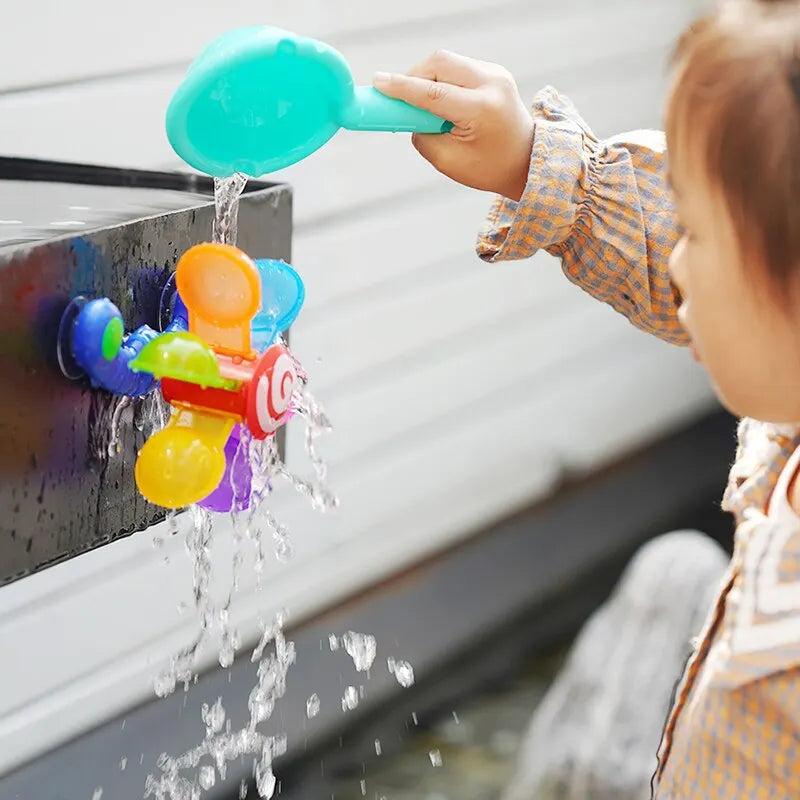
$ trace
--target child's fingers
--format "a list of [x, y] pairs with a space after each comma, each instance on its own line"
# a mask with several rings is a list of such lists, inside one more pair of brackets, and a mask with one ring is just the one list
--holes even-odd
[[411, 69], [408, 74], [415, 77], [447, 83], [467, 88], [476, 88], [484, 82], [485, 78], [481, 62], [446, 50], [437, 50]]
[[377, 73], [374, 79], [374, 86], [382, 93], [428, 111], [459, 126], [469, 121], [479, 109], [479, 102], [473, 90], [450, 84], [399, 74]]

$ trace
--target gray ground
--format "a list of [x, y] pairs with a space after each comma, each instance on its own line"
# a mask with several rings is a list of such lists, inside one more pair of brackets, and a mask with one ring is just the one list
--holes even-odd
[[566, 654], [562, 647], [553, 652], [533, 660], [516, 680], [506, 683], [493, 692], [485, 692], [470, 699], [428, 730], [420, 730], [409, 737], [402, 751], [392, 756], [377, 756], [364, 767], [363, 786], [359, 777], [343, 779], [335, 788], [334, 800], [429, 800], [497, 800], [513, 775], [516, 756], [536, 705], [555, 676]]

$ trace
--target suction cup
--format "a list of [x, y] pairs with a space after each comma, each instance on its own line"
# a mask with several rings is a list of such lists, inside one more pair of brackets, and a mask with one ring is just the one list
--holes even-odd
[[171, 323], [173, 316], [177, 294], [176, 279], [176, 275], [174, 271], [166, 282], [161, 292], [159, 308], [159, 330], [164, 332]]
[[58, 363], [63, 375], [70, 380], [77, 380], [85, 376], [85, 372], [74, 359], [72, 341], [75, 324], [80, 313], [87, 303], [87, 298], [79, 296], [71, 300], [62, 314], [57, 335], [56, 350]]

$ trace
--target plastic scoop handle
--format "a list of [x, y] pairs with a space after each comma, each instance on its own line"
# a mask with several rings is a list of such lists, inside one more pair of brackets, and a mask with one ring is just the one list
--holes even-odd
[[342, 127], [355, 131], [381, 131], [435, 134], [450, 132], [454, 124], [436, 116], [429, 112], [383, 94], [372, 86], [355, 86], [352, 101], [343, 109], [339, 122]]

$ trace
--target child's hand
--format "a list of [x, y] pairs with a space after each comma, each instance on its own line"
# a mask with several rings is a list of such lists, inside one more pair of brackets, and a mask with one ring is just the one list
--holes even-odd
[[508, 71], [497, 65], [479, 61], [445, 51], [437, 51], [411, 70], [408, 75], [377, 73], [373, 84], [381, 92], [427, 110], [455, 124], [450, 134], [414, 135], [412, 140], [417, 150], [439, 171], [458, 182], [478, 189], [491, 191], [516, 201], [520, 199], [526, 185], [535, 124], [520, 96], [514, 80]]

